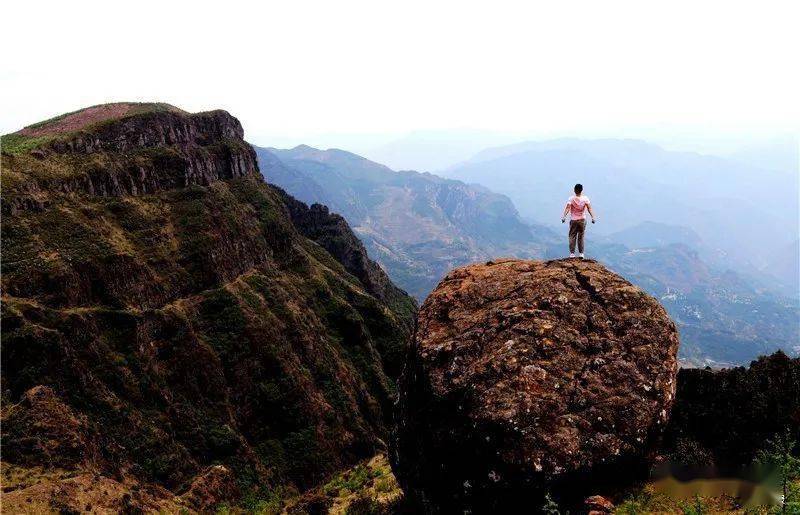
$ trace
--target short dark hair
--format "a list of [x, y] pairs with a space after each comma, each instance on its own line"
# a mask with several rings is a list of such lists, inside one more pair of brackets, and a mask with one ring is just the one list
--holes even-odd
[[583, 192], [583, 188], [582, 184], [579, 183], [574, 186], [574, 192], [577, 194], [581, 194], [582, 190]]

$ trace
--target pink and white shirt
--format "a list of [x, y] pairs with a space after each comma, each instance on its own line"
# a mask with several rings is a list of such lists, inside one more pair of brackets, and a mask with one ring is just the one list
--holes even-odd
[[580, 194], [582, 195], [574, 195], [569, 198], [567, 204], [570, 208], [571, 220], [581, 220], [585, 219], [585, 212], [586, 206], [590, 204], [590, 200], [587, 196]]

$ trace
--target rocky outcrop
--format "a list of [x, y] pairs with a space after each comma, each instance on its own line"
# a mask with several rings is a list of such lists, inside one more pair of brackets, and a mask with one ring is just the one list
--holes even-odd
[[582, 491], [601, 484], [611, 475], [606, 472], [645, 462], [668, 417], [674, 395], [677, 363], [678, 336], [674, 325], [657, 301], [596, 262], [571, 260], [540, 262], [508, 260], [463, 267], [448, 274], [421, 307], [416, 331], [401, 384], [397, 427], [392, 451], [393, 467], [406, 492], [430, 510], [498, 510], [518, 502], [531, 503], [533, 493], [546, 487], [563, 494], [559, 486], [571, 481], [570, 494], [577, 497], [599, 491]]
[[186, 493], [181, 496], [185, 503], [200, 512], [205, 513], [213, 510], [222, 502], [237, 498], [240, 494], [236, 484], [236, 478], [230, 469], [222, 465], [212, 465], [205, 470], [194, 479]]
[[[327, 224], [321, 241], [345, 241], [337, 255], [304, 235], [310, 232], [289, 214], [300, 209], [282, 192], [264, 183], [238, 121], [223, 112], [192, 114], [137, 105], [136, 113], [83, 126], [64, 124], [71, 132], [47, 133], [48, 124], [36, 127], [36, 148], [3, 154], [3, 205], [13, 207], [3, 219], [2, 373], [4, 410], [3, 456], [24, 467], [53, 466], [95, 471], [120, 482], [120, 503], [128, 484], [151, 484], [187, 494], [185, 501], [203, 512], [220, 499], [238, 495], [257, 500], [281, 489], [303, 489], [315, 486], [334, 472], [384, 450], [395, 379], [385, 363], [397, 362], [409, 338], [414, 312], [414, 301], [390, 285], [365, 255], [361, 256], [346, 224]], [[380, 297], [380, 283], [396, 302]]]
[[[227, 140], [243, 140], [244, 132], [240, 122], [226, 111], [218, 110], [194, 114], [172, 111], [154, 111], [114, 119], [110, 122], [92, 125], [85, 129], [69, 133], [48, 143], [44, 148], [59, 153], [68, 153], [89, 154], [99, 152], [128, 152], [144, 148], [175, 146], [181, 147], [214, 145]], [[251, 171], [258, 170], [251, 166], [245, 170]], [[255, 157], [254, 150], [251, 155]]]
[[609, 513], [613, 513], [615, 506], [610, 500], [598, 495], [594, 495], [585, 499], [584, 504], [589, 515], [600, 515]]

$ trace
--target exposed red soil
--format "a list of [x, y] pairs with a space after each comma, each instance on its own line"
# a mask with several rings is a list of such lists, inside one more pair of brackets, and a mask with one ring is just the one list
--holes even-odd
[[[52, 121], [37, 125], [24, 128], [18, 132], [25, 136], [36, 137], [66, 133], [79, 130], [93, 124], [107, 120], [121, 117], [131, 113], [135, 108], [141, 108], [143, 104], [128, 102], [105, 104], [89, 107], [73, 113], [68, 114]], [[176, 107], [175, 111], [180, 111]]]

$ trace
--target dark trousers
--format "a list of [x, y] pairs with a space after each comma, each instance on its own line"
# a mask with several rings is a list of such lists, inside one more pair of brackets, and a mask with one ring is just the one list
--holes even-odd
[[584, 253], [584, 245], [585, 219], [581, 219], [579, 220], [571, 220], [569, 228], [569, 247], [570, 253], [575, 253], [576, 241], [579, 253]]

